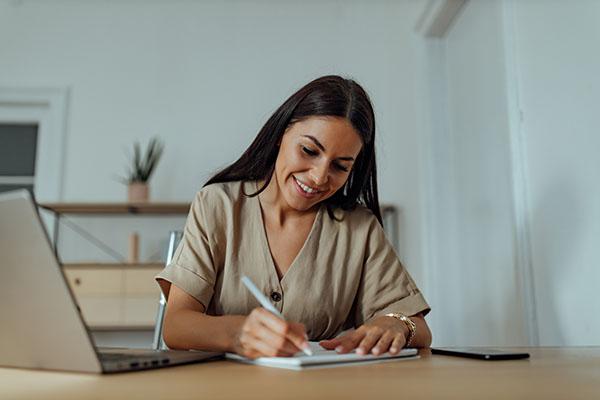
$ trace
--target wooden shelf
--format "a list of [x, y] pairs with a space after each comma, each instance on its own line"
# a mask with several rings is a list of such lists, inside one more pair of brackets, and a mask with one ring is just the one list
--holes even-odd
[[115, 215], [130, 214], [135, 214], [172, 215], [187, 214], [192, 203], [156, 203], [150, 202], [148, 203], [47, 203], [39, 204], [40, 207], [58, 215], [65, 214], [111, 214]]
[[87, 262], [83, 263], [63, 263], [62, 266], [63, 268], [72, 269], [160, 269], [164, 268], [164, 263], [159, 262], [153, 263], [109, 263]]
[[[38, 204], [40, 207], [56, 214], [150, 214], [158, 215], [163, 214], [187, 214], [192, 203], [154, 203], [149, 203], [46, 203]], [[394, 205], [380, 204], [381, 212], [392, 212], [396, 210]]]

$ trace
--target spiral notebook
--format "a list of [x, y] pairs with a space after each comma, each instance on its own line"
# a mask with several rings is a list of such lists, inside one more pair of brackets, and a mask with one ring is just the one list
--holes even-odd
[[308, 356], [301, 352], [292, 357], [263, 357], [252, 360], [236, 354], [230, 353], [225, 354], [227, 359], [233, 360], [256, 365], [296, 370], [331, 367], [347, 365], [352, 365], [368, 363], [374, 363], [393, 360], [406, 359], [415, 359], [419, 358], [417, 349], [403, 349], [398, 355], [392, 355], [388, 353], [376, 356], [374, 355], [361, 355], [354, 352], [343, 354], [339, 354], [333, 350], [325, 350], [316, 342], [309, 342], [310, 347], [313, 352], [313, 356]]

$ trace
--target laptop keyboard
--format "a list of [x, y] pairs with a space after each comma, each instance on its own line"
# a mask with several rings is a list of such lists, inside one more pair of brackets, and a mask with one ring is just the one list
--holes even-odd
[[139, 355], [116, 353], [101, 353], [99, 354], [101, 362], [124, 362], [129, 363], [131, 367], [146, 366], [155, 366], [167, 364], [169, 363], [169, 358], [161, 358], [156, 355]]

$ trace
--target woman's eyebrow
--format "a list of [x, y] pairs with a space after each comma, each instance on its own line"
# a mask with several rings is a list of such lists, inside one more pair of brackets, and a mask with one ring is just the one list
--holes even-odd
[[[315, 145], [321, 149], [321, 151], [325, 152], [326, 150], [324, 146], [313, 136], [309, 135], [302, 135], [302, 136], [307, 138], [314, 142]], [[335, 159], [346, 161], [354, 161], [354, 158], [349, 156], [345, 157], [339, 157]]]

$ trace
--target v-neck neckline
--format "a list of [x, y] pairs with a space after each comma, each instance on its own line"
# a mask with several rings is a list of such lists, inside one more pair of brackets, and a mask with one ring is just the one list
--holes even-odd
[[[261, 229], [261, 239], [265, 256], [268, 261], [267, 261], [270, 265], [270, 274], [274, 274], [275, 278], [281, 286], [284, 281], [296, 268], [296, 266], [303, 255], [305, 249], [311, 241], [317, 226], [320, 222], [323, 206], [320, 204], [309, 232], [302, 246], [285, 272], [279, 280], [279, 277], [277, 267], [271, 251], [266, 228], [265, 220], [263, 215], [262, 204], [258, 195], [255, 195], [255, 201], [256, 207], [255, 212], [257, 213], [258, 221]], [[255, 182], [255, 189], [258, 190], [258, 182]]]

